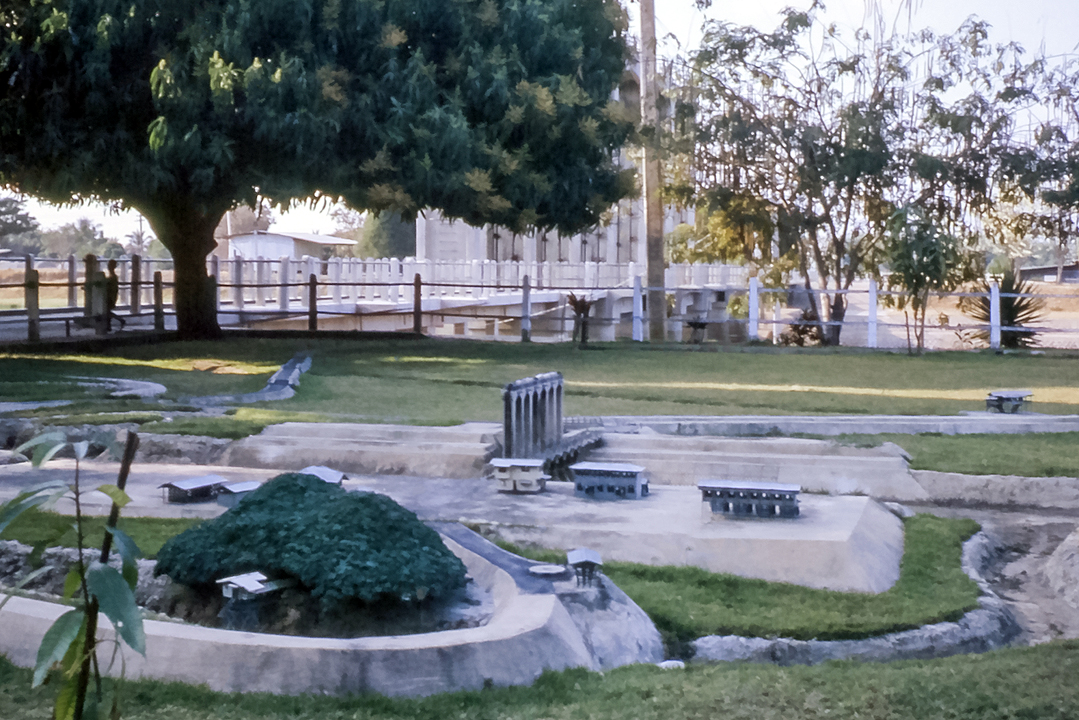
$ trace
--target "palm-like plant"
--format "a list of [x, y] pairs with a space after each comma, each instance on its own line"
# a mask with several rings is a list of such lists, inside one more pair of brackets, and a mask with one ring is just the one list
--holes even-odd
[[[1010, 268], [999, 278], [1000, 306], [1001, 344], [1003, 348], [1015, 349], [1033, 347], [1036, 343], [1035, 336], [1037, 331], [1027, 326], [1040, 322], [1044, 316], [1045, 304], [1041, 298], [1032, 297], [1034, 290], [1032, 283], [1023, 280]], [[988, 325], [991, 321], [990, 294], [989, 283], [984, 278], [973, 288], [979, 295], [961, 298], [959, 305], [961, 310], [980, 322]], [[984, 341], [989, 341], [989, 330], [980, 330], [974, 335]]]

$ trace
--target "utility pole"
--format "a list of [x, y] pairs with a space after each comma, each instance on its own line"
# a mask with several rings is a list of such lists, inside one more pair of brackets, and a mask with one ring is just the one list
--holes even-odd
[[647, 272], [647, 296], [649, 327], [649, 337], [652, 342], [664, 342], [666, 333], [666, 294], [663, 289], [664, 283], [663, 210], [659, 192], [660, 174], [656, 144], [658, 140], [658, 123], [656, 75], [656, 45], [654, 0], [640, 0], [641, 38], [641, 117], [644, 134], [644, 172], [643, 195]]

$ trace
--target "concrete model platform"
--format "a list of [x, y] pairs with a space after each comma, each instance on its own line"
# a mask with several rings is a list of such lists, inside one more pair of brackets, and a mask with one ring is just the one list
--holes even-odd
[[645, 467], [652, 484], [693, 485], [705, 478], [774, 482], [799, 485], [803, 491], [836, 494], [859, 493], [882, 499], [909, 501], [925, 500], [929, 497], [910, 472], [906, 458], [900, 449], [891, 445], [874, 448], [858, 448], [840, 445], [833, 441], [792, 438], [731, 438], [707, 436], [675, 436], [643, 431], [637, 434], [604, 433], [604, 446], [589, 452], [588, 460], [603, 462], [617, 461], [634, 463]]
[[225, 453], [223, 464], [235, 466], [298, 470], [308, 465], [327, 465], [348, 473], [401, 474], [464, 478], [478, 477], [482, 473], [486, 458], [493, 449], [496, 434], [501, 432], [501, 425], [493, 423], [471, 423], [450, 427], [441, 427], [340, 423], [285, 423], [266, 427], [262, 433], [234, 442]]
[[[386, 494], [428, 522], [459, 522], [489, 527], [507, 540], [565, 549], [586, 545], [600, 551], [605, 560], [623, 560], [658, 565], [696, 565], [709, 570], [814, 587], [857, 592], [882, 592], [897, 580], [903, 548], [903, 535], [900, 521], [870, 498], [859, 496], [834, 497], [809, 494], [800, 495], [801, 517], [796, 519], [721, 519], [714, 521], [696, 486], [652, 486], [648, 497], [634, 502], [604, 502], [574, 497], [572, 483], [551, 482], [546, 493], [535, 495], [509, 495], [497, 492], [495, 481], [352, 475], [343, 485], [350, 490], [366, 489]], [[127, 487], [133, 502], [123, 510], [126, 516], [215, 517], [226, 510], [215, 502], [167, 506], [156, 487], [165, 481], [205, 474], [209, 467], [174, 465], [143, 465], [133, 468]], [[19, 490], [51, 477], [70, 478], [74, 462], [60, 459], [39, 470], [26, 465], [0, 466], [0, 500], [15, 496]], [[82, 465], [86, 488], [115, 481], [118, 463], [93, 461]], [[283, 471], [212, 467], [213, 471], [234, 480], [269, 479]], [[84, 509], [99, 514], [108, 513], [109, 499], [92, 492], [84, 500]]]

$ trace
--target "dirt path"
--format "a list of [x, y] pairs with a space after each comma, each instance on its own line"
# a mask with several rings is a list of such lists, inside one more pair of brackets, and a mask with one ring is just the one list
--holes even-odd
[[1079, 638], [1079, 608], [1072, 607], [1051, 587], [1044, 572], [1045, 563], [1060, 543], [1079, 526], [1079, 512], [1073, 512], [1033, 509], [1023, 510], [1004, 510], [993, 508], [971, 507], [911, 506], [914, 510], [949, 517], [969, 517], [979, 522], [998, 550], [998, 554], [985, 575], [997, 594], [1009, 604], [1023, 632], [1014, 643], [1018, 645], [1035, 645], [1057, 639]]

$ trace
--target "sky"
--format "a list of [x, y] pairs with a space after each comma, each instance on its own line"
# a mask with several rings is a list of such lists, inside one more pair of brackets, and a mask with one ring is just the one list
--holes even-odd
[[[990, 39], [995, 42], [1018, 42], [1030, 52], [1043, 51], [1050, 55], [1079, 53], [1079, 0], [913, 0], [915, 9], [909, 21], [911, 29], [932, 28], [939, 32], [952, 32], [970, 15], [975, 14], [991, 24]], [[708, 19], [719, 19], [769, 30], [778, 24], [781, 10], [786, 7], [808, 8], [808, 1], [790, 0], [713, 0], [711, 8], [703, 12], [697, 9], [694, 0], [655, 0], [660, 54], [668, 54], [694, 47], [702, 35], [702, 25]], [[138, 227], [140, 217], [134, 212], [117, 212], [98, 204], [69, 207], [55, 207], [31, 200], [27, 204], [28, 211], [37, 218], [44, 229], [51, 229], [86, 217], [102, 226], [105, 236], [122, 239]], [[279, 215], [274, 227], [282, 231], [328, 233], [334, 231], [335, 223], [328, 212], [302, 207]], [[853, 29], [863, 25], [866, 12], [865, 0], [829, 0], [820, 16], [845, 28]], [[906, 5], [894, 0], [880, 0], [886, 18], [900, 18], [900, 29], [905, 30], [908, 23]], [[637, 34], [639, 27], [637, 17], [638, 1], [628, 3], [632, 33]]]

